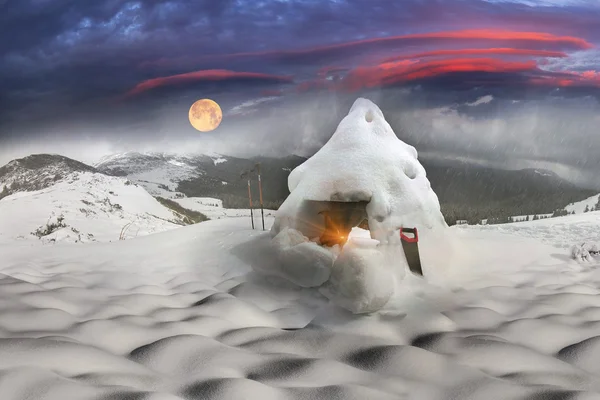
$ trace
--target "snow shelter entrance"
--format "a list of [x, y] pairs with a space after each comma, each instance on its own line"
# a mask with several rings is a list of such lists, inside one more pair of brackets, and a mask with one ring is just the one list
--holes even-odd
[[326, 209], [318, 213], [324, 216], [325, 229], [321, 235], [320, 240], [322, 245], [331, 246], [337, 244], [341, 245], [345, 244], [353, 227], [358, 227], [368, 230], [368, 218], [366, 210], [367, 201], [349, 202], [325, 201], [321, 202]]

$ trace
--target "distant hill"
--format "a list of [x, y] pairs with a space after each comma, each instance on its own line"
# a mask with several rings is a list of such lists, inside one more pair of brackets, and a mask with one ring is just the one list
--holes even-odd
[[[161, 196], [169, 198], [186, 197], [209, 197], [221, 199], [225, 208], [248, 208], [247, 181], [241, 178], [242, 172], [253, 168], [257, 162], [261, 162], [264, 201], [267, 208], [276, 209], [288, 195], [287, 178], [291, 170], [307, 159], [295, 155], [278, 158], [258, 157], [249, 159], [216, 154], [183, 156], [158, 153], [126, 153], [103, 160], [95, 166], [102, 172], [123, 175], [145, 187], [153, 194], [159, 190]], [[422, 160], [433, 189], [439, 197], [443, 212], [449, 224], [453, 224], [457, 220], [466, 220], [473, 224], [488, 218], [506, 218], [510, 216], [552, 213], [555, 209], [563, 209], [567, 204], [579, 201], [595, 194], [593, 190], [583, 189], [561, 178], [552, 172], [538, 169], [528, 169], [512, 171], [483, 167], [471, 164], [457, 163], [443, 165], [439, 163]], [[255, 178], [252, 184], [252, 194], [255, 207], [258, 203], [258, 187]]]
[[441, 166], [423, 162], [433, 189], [439, 197], [443, 212], [448, 222], [453, 223], [457, 220], [467, 220], [471, 223], [478, 223], [481, 219], [494, 218], [502, 219], [517, 215], [530, 215], [550, 213], [558, 209], [562, 209], [569, 204], [592, 196], [596, 191], [581, 188], [567, 181], [550, 171], [531, 169], [515, 170], [511, 171], [471, 165], [461, 165]]
[[[264, 202], [267, 208], [278, 208], [289, 193], [287, 186], [287, 178], [292, 169], [307, 159], [296, 156], [290, 156], [279, 158], [258, 157], [248, 159], [215, 154], [207, 155], [173, 155], [158, 153], [138, 153], [132, 152], [105, 158], [95, 165], [99, 171], [113, 175], [123, 176], [145, 187], [151, 194], [168, 198], [187, 197], [208, 197], [222, 199], [225, 208], [249, 208], [247, 180], [241, 178], [242, 172], [254, 169], [257, 163], [261, 163]], [[252, 193], [257, 205], [259, 198], [258, 185], [255, 178], [252, 184]]]
[[0, 199], [14, 193], [21, 191], [31, 191], [43, 189], [52, 185], [69, 175], [76, 172], [89, 172], [94, 173], [98, 171], [95, 168], [75, 160], [60, 155], [50, 154], [35, 154], [19, 159], [13, 160], [4, 166], [0, 167]]
[[207, 218], [202, 214], [168, 202], [160, 202], [143, 188], [125, 178], [107, 175], [90, 166], [63, 156], [48, 154], [39, 154], [12, 161], [0, 168], [0, 243], [18, 240], [36, 241], [40, 243], [114, 241], [172, 229], [182, 225], [203, 221]]

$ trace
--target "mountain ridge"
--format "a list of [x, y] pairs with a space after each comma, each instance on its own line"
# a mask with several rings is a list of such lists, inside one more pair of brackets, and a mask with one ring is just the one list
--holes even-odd
[[33, 154], [26, 157], [15, 159], [0, 168], [0, 199], [16, 192], [41, 190], [50, 186], [61, 180], [68, 175], [75, 172], [84, 172], [99, 173], [94, 167], [73, 159], [57, 154]]
[[38, 240], [42, 243], [68, 242], [75, 243], [120, 240], [176, 228], [177, 226], [200, 222], [207, 218], [201, 213], [189, 210], [170, 202], [163, 202], [152, 196], [141, 186], [123, 177], [107, 175], [84, 163], [56, 154], [36, 154], [19, 159], [13, 160], [0, 169], [0, 242], [19, 240]]
[[[0, 169], [0, 189], [3, 185], [3, 171], [11, 170], [11, 166], [19, 165], [22, 171], [32, 174], [25, 166], [33, 167], [48, 164], [52, 159], [65, 170], [76, 169], [89, 170], [110, 176], [123, 177], [143, 187], [153, 196], [171, 199], [190, 197], [206, 197], [221, 199], [225, 208], [249, 208], [247, 180], [242, 179], [242, 172], [254, 169], [259, 162], [261, 166], [264, 208], [277, 209], [289, 193], [286, 180], [291, 170], [307, 159], [296, 155], [278, 157], [259, 157], [246, 158], [215, 154], [184, 154], [127, 152], [109, 156], [92, 166], [57, 155], [35, 155], [12, 161]], [[581, 188], [552, 172], [541, 169], [504, 170], [465, 163], [437, 163], [426, 159], [422, 161], [433, 189], [438, 196], [444, 214], [448, 223], [452, 224], [459, 220], [468, 220], [471, 224], [490, 218], [504, 218], [510, 216], [550, 213], [596, 194], [593, 190]], [[250, 185], [254, 208], [258, 207], [258, 186], [255, 175]], [[31, 180], [25, 179], [32, 188], [52, 184], [54, 176], [46, 176], [41, 185], [32, 185]], [[60, 167], [56, 174], [60, 179]]]

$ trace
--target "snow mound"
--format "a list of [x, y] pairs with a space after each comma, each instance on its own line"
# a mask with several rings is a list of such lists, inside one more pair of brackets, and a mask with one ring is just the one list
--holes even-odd
[[[322, 217], [306, 211], [305, 200], [346, 202], [368, 201], [367, 211], [370, 229], [375, 239], [386, 240], [388, 233], [403, 226], [430, 229], [446, 226], [437, 196], [432, 190], [424, 168], [418, 161], [416, 149], [400, 140], [385, 119], [381, 110], [371, 101], [359, 97], [354, 103], [349, 113], [341, 122], [330, 140], [312, 157], [292, 171], [288, 180], [288, 186], [291, 193], [279, 210], [274, 227], [274, 234], [285, 228], [294, 228], [304, 232], [304, 225], [315, 222], [323, 226]], [[307, 223], [306, 217], [312, 218]]]
[[[438, 198], [431, 188], [425, 170], [418, 160], [416, 149], [398, 139], [379, 108], [368, 99], [358, 98], [329, 141], [312, 157], [292, 171], [288, 180], [290, 195], [277, 212], [272, 232], [274, 246], [280, 246], [279, 255], [282, 270], [289, 280], [303, 286], [318, 286], [329, 273], [325, 270], [334, 267], [335, 273], [324, 291], [334, 301], [355, 312], [368, 312], [381, 308], [393, 292], [389, 282], [403, 278], [407, 266], [400, 246], [399, 231], [400, 227], [418, 227], [422, 241], [430, 241], [447, 226], [441, 213]], [[368, 249], [356, 245], [344, 247], [339, 258], [335, 259], [340, 249], [332, 249], [327, 257], [316, 243], [325, 229], [325, 219], [321, 213], [327, 202], [365, 202], [367, 218], [371, 237], [376, 242], [374, 247]], [[305, 237], [301, 241], [297, 239], [298, 232]]]
[[328, 298], [335, 299], [338, 304], [355, 313], [378, 311], [385, 306], [394, 292], [394, 276], [389, 262], [385, 258], [386, 253], [382, 252], [376, 247], [352, 238], [344, 247], [342, 251], [333, 264], [330, 279], [321, 291]]

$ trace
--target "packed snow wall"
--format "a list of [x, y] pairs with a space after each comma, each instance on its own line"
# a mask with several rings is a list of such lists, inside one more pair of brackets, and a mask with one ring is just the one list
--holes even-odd
[[[303, 287], [321, 287], [321, 291], [334, 302], [356, 313], [376, 311], [384, 306], [394, 292], [395, 284], [409, 272], [400, 241], [399, 229], [403, 227], [418, 227], [421, 242], [435, 239], [431, 234], [447, 227], [440, 210], [438, 198], [431, 188], [425, 170], [418, 160], [416, 149], [397, 138], [378, 106], [366, 99], [359, 97], [330, 139], [316, 154], [292, 171], [288, 179], [290, 194], [278, 211], [271, 232], [281, 266], [280, 275]], [[324, 246], [320, 241], [326, 226], [324, 214], [328, 202], [362, 202], [365, 206], [370, 238], [350, 238], [344, 246]]]

